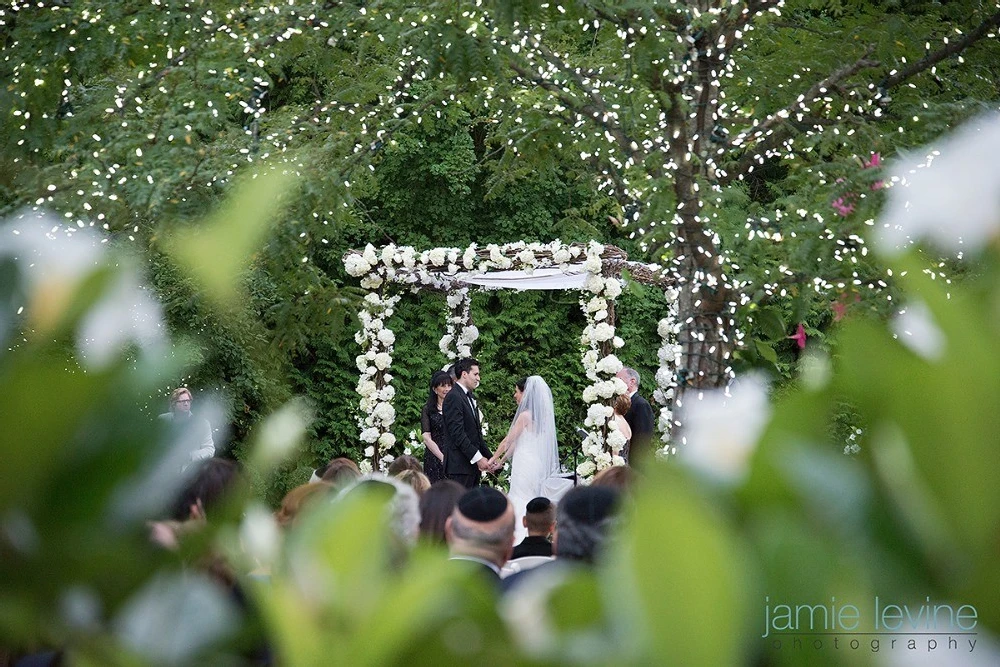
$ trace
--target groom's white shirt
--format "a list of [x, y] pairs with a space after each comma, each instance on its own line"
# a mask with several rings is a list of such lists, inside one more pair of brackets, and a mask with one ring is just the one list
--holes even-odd
[[[474, 457], [470, 461], [471, 464], [475, 464], [484, 457], [478, 450]], [[466, 394], [467, 400], [469, 397], [469, 391], [461, 382], [456, 382], [455, 385], [462, 389]], [[478, 409], [474, 407], [473, 410]]]

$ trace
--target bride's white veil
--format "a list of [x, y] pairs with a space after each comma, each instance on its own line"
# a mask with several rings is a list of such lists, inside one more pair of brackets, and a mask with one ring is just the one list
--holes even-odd
[[540, 449], [535, 452], [542, 466], [542, 472], [547, 476], [556, 474], [559, 469], [559, 464], [553, 400], [550, 388], [540, 376], [535, 375], [527, 378], [521, 401], [516, 411], [512, 425], [516, 424], [522, 413], [526, 412], [531, 415], [531, 427], [520, 434], [518, 441], [518, 446], [536, 447]]

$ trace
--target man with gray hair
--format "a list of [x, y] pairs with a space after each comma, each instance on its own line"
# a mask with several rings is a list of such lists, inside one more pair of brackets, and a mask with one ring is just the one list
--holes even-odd
[[503, 493], [490, 487], [474, 487], [465, 493], [459, 500], [452, 514], [445, 523], [445, 533], [451, 561], [468, 561], [478, 566], [494, 584], [499, 582], [500, 570], [510, 557], [513, 549], [514, 531], [514, 507]]
[[624, 417], [631, 429], [632, 435], [625, 458], [633, 466], [640, 465], [648, 458], [652, 457], [655, 418], [653, 410], [648, 401], [638, 393], [640, 378], [639, 374], [634, 368], [625, 367], [616, 374], [627, 386], [627, 394], [631, 401], [631, 405]]

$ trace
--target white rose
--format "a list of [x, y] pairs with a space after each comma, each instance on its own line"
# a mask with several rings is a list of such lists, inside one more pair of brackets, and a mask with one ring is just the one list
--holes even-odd
[[463, 254], [462, 261], [463, 265], [467, 270], [471, 270], [474, 268], [477, 257], [476, 244], [472, 244], [467, 248]]
[[428, 261], [434, 266], [442, 266], [446, 261], [446, 253], [444, 249], [440, 248], [436, 248], [428, 252]]
[[364, 257], [356, 253], [353, 253], [345, 259], [345, 269], [348, 274], [354, 277], [358, 277], [363, 276], [369, 272], [371, 268], [371, 264], [364, 259]]
[[[360, 439], [364, 442], [371, 443], [375, 443], [379, 436], [379, 432], [377, 428], [369, 428], [362, 431], [360, 435]], [[366, 451], [365, 456], [369, 456], [373, 455], [374, 451], [373, 449], [371, 454]]]
[[611, 299], [615, 299], [622, 294], [622, 286], [620, 281], [613, 278], [605, 280], [604, 288], [604, 292], [607, 297]]
[[388, 353], [382, 352], [375, 354], [374, 362], [375, 366], [378, 370], [385, 370], [390, 367], [392, 360], [391, 356]]
[[388, 433], [382, 433], [378, 440], [379, 446], [384, 449], [390, 448], [394, 446], [396, 441], [394, 434], [386, 432]]
[[383, 345], [388, 346], [392, 345], [395, 341], [395, 335], [391, 330], [387, 329], [383, 329], [378, 332], [377, 338]]
[[599, 342], [603, 342], [611, 340], [614, 336], [615, 332], [615, 328], [606, 322], [599, 322], [594, 328], [593, 338]]
[[624, 368], [622, 362], [613, 354], [612, 354], [605, 357], [598, 362], [597, 367], [597, 371], [610, 375], [615, 375]]

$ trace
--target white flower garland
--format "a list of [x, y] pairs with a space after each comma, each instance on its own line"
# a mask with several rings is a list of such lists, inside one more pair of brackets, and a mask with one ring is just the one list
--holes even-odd
[[670, 443], [673, 424], [672, 402], [675, 396], [677, 383], [677, 371], [682, 359], [683, 351], [678, 342], [680, 324], [677, 319], [678, 303], [678, 290], [670, 288], [665, 291], [667, 303], [667, 315], [658, 322], [658, 331], [661, 341], [661, 346], [658, 351], [659, 367], [656, 374], [657, 387], [653, 395], [654, 401], [661, 406], [658, 421], [658, 428], [661, 433], [660, 438], [662, 445], [657, 451], [657, 455], [666, 456], [676, 453], [676, 448]]
[[[582, 337], [584, 369], [592, 384], [583, 391], [583, 400], [589, 405], [586, 423], [590, 431], [582, 446], [586, 458], [575, 471], [585, 480], [604, 468], [625, 463], [620, 453], [625, 442], [611, 406], [615, 397], [626, 392], [626, 384], [615, 376], [623, 366], [613, 352], [624, 345], [613, 324], [614, 301], [622, 292], [621, 279], [602, 277], [606, 248], [599, 243], [567, 244], [558, 240], [548, 243], [489, 244], [481, 248], [476, 243], [464, 248], [437, 248], [419, 253], [410, 246], [389, 245], [377, 250], [372, 244], [344, 256], [346, 273], [359, 279], [363, 289], [383, 290], [391, 283], [408, 286], [414, 291], [424, 286], [449, 291], [447, 332], [439, 342], [439, 349], [450, 359], [471, 356], [472, 346], [480, 334], [469, 318], [470, 293], [467, 288], [454, 289], [454, 276], [463, 271], [480, 274], [493, 270], [520, 270], [530, 275], [536, 268], [558, 268], [565, 272], [582, 258], [588, 277], [581, 305], [588, 322]], [[380, 292], [367, 295], [360, 317], [364, 328], [355, 336], [364, 353], [357, 358], [361, 377], [356, 391], [361, 395], [361, 440], [367, 444], [361, 470], [370, 472], [375, 462], [382, 469], [395, 458], [388, 452], [397, 442], [390, 429], [396, 418], [392, 402], [391, 374], [393, 334], [384, 325], [399, 297], [384, 297]], [[676, 345], [676, 295], [669, 292], [669, 316], [660, 322], [661, 348], [655, 400], [664, 406], [674, 391], [678, 349]], [[660, 409], [660, 430], [667, 433], [672, 416], [668, 408]], [[662, 439], [669, 446], [667, 434]]]
[[471, 305], [471, 291], [467, 288], [461, 288], [449, 293], [447, 297], [448, 316], [446, 321], [447, 333], [439, 340], [439, 349], [450, 360], [472, 357], [472, 346], [479, 337], [479, 330], [471, 321], [470, 309]]
[[619, 429], [612, 405], [615, 397], [628, 391], [626, 384], [615, 375], [624, 367], [612, 350], [621, 348], [625, 342], [616, 334], [612, 319], [614, 301], [622, 292], [621, 280], [617, 278], [605, 278], [601, 276], [603, 245], [592, 241], [587, 248], [587, 256], [584, 265], [589, 274], [586, 283], [586, 290], [580, 301], [587, 323], [581, 338], [583, 350], [582, 362], [587, 378], [593, 383], [584, 389], [582, 396], [588, 407], [585, 425], [589, 429], [582, 448], [585, 458], [577, 467], [576, 473], [585, 480], [600, 470], [625, 463], [621, 453], [626, 441], [624, 434]]

